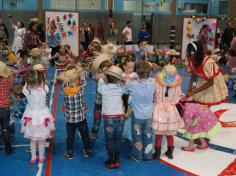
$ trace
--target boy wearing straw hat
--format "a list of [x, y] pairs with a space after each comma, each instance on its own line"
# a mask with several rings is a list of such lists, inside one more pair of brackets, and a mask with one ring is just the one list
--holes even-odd
[[71, 65], [67, 67], [66, 71], [62, 72], [57, 79], [62, 80], [63, 83], [64, 109], [66, 121], [67, 141], [67, 153], [66, 151], [65, 156], [68, 160], [73, 159], [74, 155], [73, 148], [76, 128], [78, 128], [84, 145], [84, 149], [82, 151], [84, 157], [90, 157], [92, 153], [88, 127], [85, 113], [86, 109], [83, 97], [83, 87], [81, 84], [81, 79], [83, 76], [83, 69], [75, 65]]
[[[112, 56], [109, 54], [103, 53], [96, 57], [92, 65], [92, 71], [96, 72], [96, 82], [97, 80], [98, 82], [99, 78], [104, 77], [104, 71], [108, 69], [112, 64], [112, 60], [111, 62]], [[97, 90], [98, 87], [96, 87], [96, 96], [94, 108], [94, 120], [91, 137], [92, 139], [96, 139], [97, 138], [97, 134], [99, 131], [100, 124], [101, 120], [102, 101], [102, 97], [100, 93]]]
[[5, 63], [0, 61], [0, 121], [1, 131], [4, 141], [5, 146], [5, 150], [6, 154], [11, 154], [12, 150], [11, 146], [9, 130], [8, 130], [10, 119], [10, 93], [13, 82], [13, 77], [10, 71]]
[[105, 138], [107, 154], [107, 159], [105, 162], [106, 167], [110, 169], [115, 168], [119, 168], [120, 166], [120, 147], [122, 136], [124, 124], [124, 120], [125, 114], [123, 109], [123, 105], [122, 96], [126, 92], [124, 84], [123, 85], [124, 80], [122, 76], [122, 71], [119, 67], [115, 66], [111, 66], [108, 70], [104, 71], [104, 72], [106, 76], [105, 80], [101, 78], [99, 79], [98, 86], [98, 91], [102, 96], [102, 114], [104, 121], [104, 126]]

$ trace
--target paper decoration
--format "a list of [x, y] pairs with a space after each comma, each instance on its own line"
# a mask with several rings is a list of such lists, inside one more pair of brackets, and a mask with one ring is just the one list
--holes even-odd
[[72, 18], [73, 16], [74, 15], [70, 12], [68, 15], [69, 18]]
[[64, 30], [64, 23], [62, 21], [60, 24], [60, 31], [63, 32]]
[[69, 19], [67, 23], [69, 27], [71, 24], [71, 20]]
[[77, 27], [76, 26], [72, 26], [71, 29], [75, 34], [77, 31]]
[[65, 32], [63, 32], [61, 33], [63, 38], [66, 38], [67, 37], [67, 33]]
[[69, 31], [67, 32], [69, 37], [72, 36], [73, 36], [73, 32], [71, 31]]
[[75, 26], [76, 26], [76, 22], [77, 21], [73, 20], [72, 25]]
[[66, 20], [67, 19], [67, 15], [65, 14], [64, 13], [63, 19]]
[[58, 24], [60, 21], [60, 17], [58, 16], [56, 18]]

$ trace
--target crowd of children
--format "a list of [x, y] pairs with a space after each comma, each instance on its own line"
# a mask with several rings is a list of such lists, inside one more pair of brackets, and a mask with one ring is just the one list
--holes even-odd
[[[66, 150], [65, 157], [72, 160], [74, 156], [74, 141], [77, 128], [84, 145], [82, 152], [85, 157], [92, 157], [92, 146], [91, 139], [96, 141], [102, 118], [104, 123], [105, 146], [107, 153], [106, 168], [119, 168], [121, 164], [120, 159], [122, 138], [128, 139], [131, 144], [130, 158], [136, 162], [149, 161], [161, 158], [162, 140], [164, 134], [167, 139], [167, 150], [165, 154], [169, 159], [173, 159], [174, 146], [174, 135], [178, 129], [186, 128], [185, 137], [189, 139], [189, 145], [182, 147], [183, 151], [194, 152], [194, 139], [199, 138], [201, 142], [197, 149], [207, 149], [208, 145], [205, 139], [213, 136], [222, 126], [207, 105], [219, 103], [226, 99], [228, 91], [220, 70], [211, 56], [201, 56], [203, 50], [197, 41], [189, 43], [187, 48], [188, 60], [188, 69], [192, 74], [189, 90], [186, 97], [182, 91], [182, 79], [172, 61], [155, 75], [153, 71], [153, 65], [148, 60], [148, 54], [144, 47], [146, 43], [141, 43], [139, 52], [133, 53], [134, 57], [128, 57], [119, 65], [114, 58], [118, 48], [113, 44], [109, 43], [103, 47], [98, 39], [94, 39], [88, 48], [88, 56], [95, 57], [89, 70], [95, 74], [96, 88], [96, 97], [94, 105], [93, 124], [91, 135], [86, 121], [86, 105], [84, 101], [84, 91], [86, 83], [84, 70], [78, 64], [68, 45], [60, 46], [58, 51], [52, 57], [46, 43], [41, 43], [41, 46], [28, 51], [23, 49], [19, 50], [19, 58], [11, 65], [11, 69], [7, 66], [8, 60], [1, 56], [0, 67], [0, 126], [5, 146], [6, 154], [10, 154], [12, 150], [11, 143], [11, 135], [15, 132], [9, 130], [10, 116], [21, 119], [21, 131], [25, 137], [30, 139], [30, 147], [31, 155], [30, 164], [38, 162], [43, 163], [45, 159], [45, 140], [50, 137], [55, 128], [53, 116], [47, 106], [47, 95], [49, 91], [45, 73], [54, 59], [56, 67], [62, 70], [57, 79], [61, 84], [64, 100], [63, 108], [66, 126]], [[235, 57], [235, 52], [230, 52], [231, 57]], [[35, 155], [38, 146], [39, 156]], [[234, 73], [231, 67], [229, 74]], [[156, 137], [153, 143], [153, 133]], [[191, 85], [194, 81], [196, 86]], [[195, 76], [199, 76], [198, 81]]]

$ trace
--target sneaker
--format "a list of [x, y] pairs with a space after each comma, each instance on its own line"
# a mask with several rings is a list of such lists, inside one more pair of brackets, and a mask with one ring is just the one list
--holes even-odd
[[131, 154], [129, 154], [129, 157], [133, 160], [137, 162], [141, 162], [142, 161], [137, 159]]
[[83, 149], [82, 151], [83, 155], [85, 158], [89, 158], [92, 154], [92, 150], [90, 149]]
[[30, 162], [30, 164], [35, 164], [37, 162], [38, 158], [37, 156], [35, 159], [31, 159]]
[[65, 158], [69, 160], [72, 160], [74, 158], [74, 154], [71, 152], [66, 152], [64, 155]]
[[47, 159], [44, 157], [40, 158], [39, 159], [39, 163], [45, 163], [43, 162]]
[[184, 151], [190, 152], [194, 152], [195, 151], [195, 147], [182, 147], [180, 148]]

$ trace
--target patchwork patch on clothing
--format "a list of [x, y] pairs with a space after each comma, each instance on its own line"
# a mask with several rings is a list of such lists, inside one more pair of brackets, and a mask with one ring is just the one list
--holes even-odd
[[148, 144], [145, 149], [144, 153], [146, 153], [146, 154], [151, 152], [153, 148], [153, 144]]
[[142, 150], [143, 146], [141, 142], [137, 142], [136, 144], [135, 142], [135, 146], [140, 152]]

